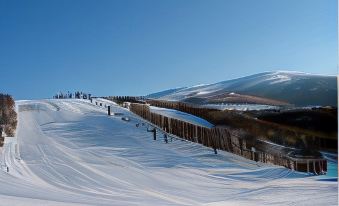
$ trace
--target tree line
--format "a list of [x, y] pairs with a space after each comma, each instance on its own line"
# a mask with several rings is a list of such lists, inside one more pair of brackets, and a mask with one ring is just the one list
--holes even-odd
[[138, 103], [144, 103], [145, 97], [141, 96], [108, 96], [110, 97], [106, 97], [106, 99], [116, 102], [118, 104], [122, 104], [123, 102]]
[[[270, 141], [280, 145], [301, 149], [306, 152], [310, 151], [325, 150], [330, 150], [337, 149], [337, 139], [333, 139], [332, 136], [326, 136], [326, 134], [319, 131], [315, 132], [307, 128], [302, 128], [295, 125], [282, 124], [280, 121], [284, 120], [280, 115], [284, 113], [278, 110], [276, 116], [279, 121], [274, 122], [267, 118], [262, 120], [261, 119], [260, 113], [267, 113], [267, 111], [257, 111], [255, 116], [251, 114], [254, 112], [247, 112], [228, 110], [220, 110], [208, 108], [202, 108], [197, 105], [187, 103], [161, 100], [155, 100], [147, 99], [146, 103], [154, 106], [173, 109], [191, 114], [202, 118], [210, 122], [215, 125], [231, 127], [232, 128], [241, 129], [246, 132], [250, 136], [252, 136], [253, 141], [258, 138]], [[305, 115], [296, 115], [286, 120], [290, 123], [293, 123], [294, 119], [305, 117], [310, 117]], [[302, 123], [310, 123], [310, 121], [301, 120]], [[310, 124], [311, 127], [317, 127], [313, 124]], [[308, 115], [311, 111], [305, 111]], [[286, 113], [291, 113], [291, 110]]]

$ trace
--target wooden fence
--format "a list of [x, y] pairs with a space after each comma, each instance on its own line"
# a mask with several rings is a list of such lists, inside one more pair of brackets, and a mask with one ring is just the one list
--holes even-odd
[[174, 135], [192, 142], [195, 142], [211, 148], [230, 152], [251, 160], [283, 166], [290, 169], [305, 172], [310, 172], [316, 174], [322, 174], [327, 171], [327, 161], [324, 159], [296, 159], [280, 154], [280, 155], [268, 153], [267, 151], [260, 151], [252, 148], [253, 144], [238, 130], [224, 127], [217, 127], [209, 128], [197, 125], [180, 120], [164, 116], [150, 111], [149, 106], [145, 104], [131, 103], [130, 106], [130, 111], [131, 111], [139, 116], [155, 125], [167, 133]]

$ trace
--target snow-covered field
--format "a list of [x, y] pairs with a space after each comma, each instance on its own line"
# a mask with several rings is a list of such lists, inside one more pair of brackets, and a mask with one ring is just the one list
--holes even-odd
[[88, 102], [79, 100], [42, 100], [40, 101], [18, 101], [19, 113], [19, 121], [17, 133], [17, 137], [7, 138], [0, 157], [2, 171], [0, 171], [0, 205], [337, 205], [338, 189], [337, 182], [324, 177], [307, 176], [284, 168], [256, 163], [226, 152], [220, 152], [216, 155], [210, 149], [194, 143], [174, 139], [166, 145], [160, 137], [154, 142], [151, 133], [146, 132], [146, 126], [135, 127], [140, 120], [128, 111], [112, 105], [113, 112], [118, 112], [130, 117], [131, 121], [127, 122], [121, 120], [121, 116], [107, 116], [105, 109], [92, 105]]
[[208, 108], [223, 110], [237, 110], [241, 111], [258, 110], [262, 110], [275, 109], [279, 109], [279, 107], [277, 106], [266, 105], [258, 104], [206, 104], [201, 107]]
[[173, 118], [188, 122], [189, 123], [195, 124], [206, 127], [211, 128], [214, 126], [214, 125], [204, 119], [198, 117], [190, 114], [175, 110], [171, 109], [164, 108], [152, 106], [150, 106], [151, 113], [152, 112], [157, 113], [167, 117]]

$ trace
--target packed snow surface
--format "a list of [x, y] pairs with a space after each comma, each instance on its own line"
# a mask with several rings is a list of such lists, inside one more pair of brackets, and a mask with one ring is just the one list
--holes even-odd
[[113, 112], [121, 113], [130, 118], [130, 122], [122, 121], [120, 116], [107, 116], [105, 109], [81, 100], [43, 100], [39, 101], [18, 101], [19, 120], [16, 137], [7, 137], [0, 158], [1, 162], [0, 181], [0, 205], [139, 205], [337, 205], [337, 182], [332, 178], [309, 176], [280, 167], [257, 163], [226, 152], [219, 152], [216, 156], [211, 149], [195, 143], [174, 139], [167, 144], [162, 139], [160, 133], [156, 141], [153, 141], [152, 134], [146, 131], [146, 126], [135, 126], [142, 121], [128, 111], [112, 104]]

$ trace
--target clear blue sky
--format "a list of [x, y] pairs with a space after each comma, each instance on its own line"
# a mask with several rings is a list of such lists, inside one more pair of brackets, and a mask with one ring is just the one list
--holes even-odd
[[271, 70], [294, 70], [314, 73], [337, 74], [337, 0], [157, 0], [29, 0], [0, 0], [0, 92], [10, 93], [17, 99], [45, 98], [50, 97], [57, 91], [78, 90], [88, 91], [96, 95], [140, 95], [180, 86], [188, 86], [203, 83], [211, 83]]

